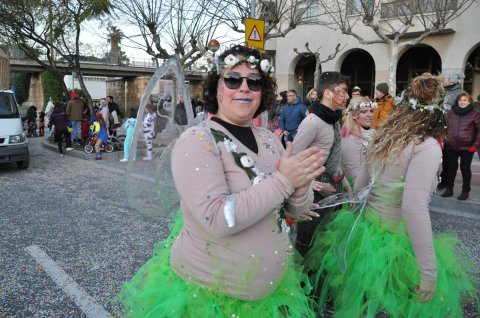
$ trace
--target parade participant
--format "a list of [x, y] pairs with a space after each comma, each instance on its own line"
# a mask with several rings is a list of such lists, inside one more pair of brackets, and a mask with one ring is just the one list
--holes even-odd
[[290, 246], [282, 213], [278, 214], [281, 208], [293, 215], [299, 215], [308, 210], [312, 202], [311, 180], [322, 172], [322, 153], [317, 149], [308, 149], [296, 155], [291, 154], [291, 144], [286, 151], [270, 131], [252, 126], [252, 119], [274, 103], [276, 83], [269, 73], [271, 66], [258, 50], [235, 45], [219, 57], [218, 71], [207, 76], [204, 83], [203, 96], [207, 111], [216, 115], [198, 126], [187, 129], [175, 144], [172, 154], [172, 171], [175, 184], [180, 196], [183, 219], [156, 253], [123, 288], [120, 297], [126, 308], [127, 317], [250, 317], [312, 317], [311, 303], [305, 295], [300, 282], [300, 273], [290, 262], [292, 250]]
[[100, 160], [102, 159], [101, 152], [101, 148], [102, 144], [107, 144], [108, 142], [108, 135], [106, 126], [105, 122], [101, 113], [100, 112], [96, 114], [95, 121], [94, 121], [91, 126], [92, 133], [96, 135], [97, 139], [95, 145], [96, 156], [95, 160]]
[[480, 149], [480, 112], [474, 109], [473, 100], [471, 95], [464, 92], [457, 96], [456, 102], [453, 105], [451, 110], [448, 114], [448, 131], [445, 143], [445, 151], [447, 158], [448, 167], [445, 182], [446, 188], [445, 192], [440, 196], [445, 197], [449, 197], [453, 196], [454, 181], [457, 173], [459, 158], [462, 177], [462, 193], [456, 198], [459, 200], [467, 200], [471, 189], [470, 185], [472, 176], [471, 165], [474, 154]]
[[319, 98], [318, 97], [318, 93], [317, 89], [313, 88], [308, 92], [308, 93], [304, 102], [304, 103], [306, 107], [309, 112], [312, 107], [318, 107], [318, 105], [320, 102]]
[[[108, 103], [106, 99], [107, 98], [101, 98], [99, 102], [99, 108], [97, 112], [96, 114], [95, 112], [95, 118], [98, 113], [102, 114], [102, 117], [105, 123], [106, 127], [108, 128], [110, 124], [109, 119]], [[107, 133], [108, 133], [108, 129], [107, 128]]]
[[117, 103], [114, 102], [113, 98], [114, 97], [110, 95], [106, 97], [107, 105], [108, 103], [109, 120], [104, 122], [109, 124], [109, 126], [107, 126], [108, 130], [108, 135], [111, 136], [111, 135], [116, 136], [117, 134], [116, 129], [121, 123], [120, 113], [120, 109]]
[[72, 143], [77, 145], [81, 145], [82, 141], [81, 129], [83, 117], [83, 112], [85, 105], [79, 94], [74, 91], [70, 95], [70, 100], [67, 104], [66, 108], [66, 112], [72, 125], [72, 130], [71, 135]]
[[[349, 96], [348, 94], [347, 77], [337, 72], [325, 72], [321, 74], [318, 86], [321, 100], [319, 104], [314, 104], [311, 108], [311, 112], [299, 126], [297, 136], [293, 143], [294, 154], [310, 147], [321, 149], [325, 152], [328, 158], [325, 164], [326, 171], [313, 182], [314, 198], [316, 202], [336, 192], [341, 193], [345, 187], [350, 191], [348, 183], [344, 178], [344, 174], [341, 168], [341, 143], [340, 120], [342, 116], [342, 112], [346, 107]], [[296, 249], [303, 255], [309, 250], [313, 235], [320, 224], [324, 221], [323, 219], [331, 209], [322, 211], [321, 218], [317, 218], [310, 222], [302, 222], [297, 225]]]
[[[130, 112], [127, 119], [124, 124], [123, 126], [126, 132], [126, 136], [124, 142], [124, 157], [119, 161], [122, 162], [127, 162], [128, 160], [130, 148], [133, 138], [134, 133], [134, 129], [136, 122], [137, 112], [135, 108], [130, 108]], [[132, 157], [135, 158], [135, 155]]]
[[297, 133], [297, 129], [302, 121], [306, 116], [306, 106], [297, 99], [297, 95], [295, 90], [287, 90], [287, 104], [284, 105], [281, 111], [279, 122], [280, 129], [283, 131], [284, 142], [293, 141]]
[[156, 118], [157, 118], [156, 114], [153, 110], [153, 105], [148, 105], [146, 109], [146, 113], [142, 125], [145, 143], [147, 147], [147, 152], [146, 156], [141, 159], [146, 160], [152, 160], [153, 156], [153, 141], [155, 137], [155, 130]]
[[342, 164], [348, 180], [354, 185], [361, 168], [364, 164], [367, 147], [373, 136], [375, 130], [370, 128], [372, 124], [374, 111], [377, 107], [376, 103], [372, 101], [367, 97], [353, 97], [350, 101], [344, 119], [344, 123], [341, 130], [342, 136], [341, 148], [342, 152]]
[[382, 133], [376, 134], [368, 151], [365, 165], [355, 185], [355, 189], [362, 189], [357, 197], [360, 203], [354, 211], [346, 209], [339, 211], [323, 232], [317, 235], [314, 246], [305, 259], [305, 267], [316, 274], [311, 276], [313, 283], [321, 281], [320, 307], [323, 311], [327, 301], [331, 301], [336, 317], [375, 317], [377, 313], [383, 312], [389, 317], [462, 317], [462, 296], [465, 291], [478, 300], [477, 290], [468, 276], [470, 260], [460, 254], [459, 239], [452, 234], [433, 235], [428, 207], [431, 195], [437, 185], [437, 175], [441, 160], [441, 149], [437, 139], [445, 133], [445, 124], [442, 104], [443, 90], [440, 79], [426, 73], [412, 80], [410, 95], [396, 107], [383, 126]]
[[[444, 106], [445, 112], [449, 113], [451, 110], [453, 105], [456, 101], [457, 96], [464, 92], [461, 84], [461, 80], [465, 78], [465, 74], [451, 70], [442, 73], [443, 80], [442, 84], [445, 90], [445, 95], [443, 104]], [[443, 149], [442, 158], [442, 164], [441, 181], [436, 189], [441, 190], [446, 188], [446, 181], [449, 174], [449, 167], [448, 156], [445, 149]]]
[[389, 87], [387, 83], [380, 83], [376, 86], [375, 93], [375, 100], [378, 106], [375, 110], [374, 115], [372, 127], [375, 129], [377, 129], [381, 127], [385, 121], [387, 117], [392, 111], [394, 107], [395, 102], [393, 97], [389, 95]]
[[62, 146], [64, 139], [66, 146], [66, 151], [70, 151], [73, 150], [71, 142], [70, 133], [69, 135], [67, 127], [68, 115], [62, 111], [61, 103], [56, 103], [53, 108], [51, 112], [52, 113], [49, 119], [49, 123], [55, 127], [54, 137], [57, 143], [60, 155], [63, 155]]
[[358, 86], [354, 86], [351, 92], [351, 96], [352, 98], [357, 97], [361, 97], [362, 95], [362, 91], [360, 87]]

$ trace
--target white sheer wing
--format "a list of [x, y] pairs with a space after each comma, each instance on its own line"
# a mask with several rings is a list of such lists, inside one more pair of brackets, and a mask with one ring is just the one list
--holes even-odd
[[[194, 117], [188, 89], [181, 66], [174, 58], [168, 60], [158, 68], [148, 83], [138, 109], [137, 119], [127, 163], [126, 176], [126, 192], [129, 205], [139, 213], [151, 216], [168, 216], [176, 212], [179, 207], [179, 197], [173, 181], [171, 169], [171, 152], [177, 138], [187, 127], [194, 124]], [[180, 125], [175, 122], [174, 116], [183, 96], [184, 114], [187, 118], [187, 125]], [[145, 122], [146, 112], [147, 107], [152, 109], [155, 116], [153, 126]]]

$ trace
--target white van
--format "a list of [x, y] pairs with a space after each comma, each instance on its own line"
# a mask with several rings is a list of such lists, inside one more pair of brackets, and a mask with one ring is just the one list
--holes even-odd
[[29, 165], [29, 152], [27, 140], [25, 135], [19, 110], [15, 97], [12, 91], [8, 90], [0, 90], [0, 163], [15, 162], [19, 168], [26, 169]]

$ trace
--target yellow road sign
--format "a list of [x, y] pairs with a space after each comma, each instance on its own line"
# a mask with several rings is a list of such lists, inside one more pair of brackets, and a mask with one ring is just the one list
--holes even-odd
[[249, 47], [255, 47], [261, 50], [265, 49], [264, 48], [264, 26], [265, 22], [262, 20], [253, 19], [247, 18], [246, 20], [245, 41]]

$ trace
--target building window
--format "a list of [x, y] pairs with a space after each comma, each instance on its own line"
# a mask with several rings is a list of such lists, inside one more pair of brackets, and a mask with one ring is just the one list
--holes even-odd
[[347, 13], [350, 15], [360, 14], [364, 12], [372, 12], [372, 11], [374, 7], [374, 0], [348, 0], [347, 3]]
[[299, 23], [303, 24], [314, 23], [318, 22], [318, 13], [319, 9], [318, 2], [315, 0], [308, 0], [304, 1], [298, 1], [297, 4], [297, 12], [301, 15], [299, 21]]
[[457, 7], [457, 0], [449, 0], [443, 1], [433, 0], [413, 1], [415, 0], [402, 1], [393, 1], [382, 4], [381, 9], [381, 18], [383, 19], [394, 18], [400, 16], [408, 16], [415, 13], [422, 14], [426, 14], [438, 12], [443, 12], [451, 10], [455, 10]]

